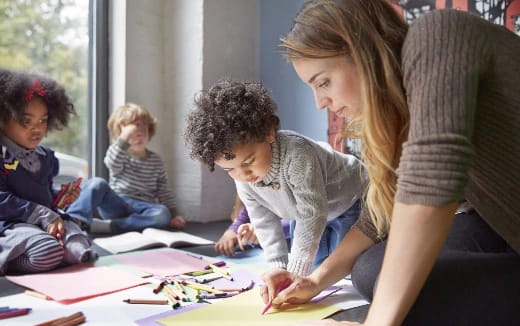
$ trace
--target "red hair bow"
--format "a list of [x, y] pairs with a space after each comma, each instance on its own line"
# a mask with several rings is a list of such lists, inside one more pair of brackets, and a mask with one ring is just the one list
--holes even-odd
[[36, 80], [35, 80], [29, 88], [28, 88], [24, 97], [24, 99], [29, 100], [31, 100], [35, 94], [35, 93], [41, 97], [42, 97], [46, 95], [46, 91], [45, 90], [41, 84], [40, 81]]

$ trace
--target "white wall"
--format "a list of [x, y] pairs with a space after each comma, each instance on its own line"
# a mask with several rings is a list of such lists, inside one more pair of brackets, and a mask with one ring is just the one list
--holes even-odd
[[246, 79], [259, 79], [259, 30], [260, 10], [258, 1], [228, 0], [157, 0], [151, 1], [129, 0], [116, 0], [111, 3], [111, 108], [116, 107], [124, 102], [131, 101], [146, 106], [158, 120], [158, 135], [153, 139], [150, 147], [161, 155], [165, 161], [171, 185], [176, 195], [179, 212], [192, 221], [209, 221], [227, 219], [234, 201], [235, 191], [231, 179], [220, 170], [209, 174], [208, 168], [189, 159], [183, 140], [184, 120], [187, 113], [191, 110], [195, 93], [201, 89], [209, 87], [213, 82], [225, 76]]
[[[204, 4], [204, 13], [203, 86], [206, 90], [216, 81], [224, 77], [228, 77], [249, 80], [259, 80], [259, 44], [260, 8], [259, 1], [229, 0], [206, 0]], [[226, 217], [230, 215], [236, 193], [233, 181], [223, 170], [216, 168], [214, 172], [209, 172], [206, 167], [202, 167], [202, 186], [204, 190], [202, 194], [202, 216], [210, 217], [217, 212], [227, 212]]]

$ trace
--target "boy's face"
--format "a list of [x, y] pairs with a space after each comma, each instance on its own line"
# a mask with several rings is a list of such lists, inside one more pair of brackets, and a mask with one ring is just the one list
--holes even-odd
[[230, 177], [237, 181], [244, 182], [252, 182], [254, 183], [262, 181], [269, 171], [272, 163], [272, 155], [271, 144], [274, 140], [274, 131], [265, 141], [257, 143], [252, 143], [235, 145], [232, 149], [232, 153], [236, 156], [231, 160], [226, 160], [223, 156], [216, 160], [215, 164], [223, 169], [228, 173]]
[[22, 121], [18, 121], [12, 117], [7, 122], [4, 127], [4, 134], [11, 140], [17, 144], [27, 149], [33, 149], [39, 144], [46, 135], [48, 119], [48, 111], [44, 102], [39, 98], [35, 98], [29, 102], [23, 116]]
[[130, 145], [129, 152], [138, 154], [145, 152], [148, 145], [150, 139], [149, 134], [149, 125], [141, 120], [137, 120], [132, 123], [135, 127], [133, 131], [130, 136], [128, 141]]

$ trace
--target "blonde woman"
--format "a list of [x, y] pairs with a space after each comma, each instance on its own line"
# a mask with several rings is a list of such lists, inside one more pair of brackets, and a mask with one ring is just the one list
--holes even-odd
[[[372, 304], [363, 325], [520, 325], [518, 306], [520, 295], [520, 196], [517, 191], [520, 181], [520, 146], [518, 131], [520, 127], [520, 38], [506, 29], [464, 12], [452, 10], [434, 11], [422, 16], [408, 27], [386, 0], [324, 0], [305, 2], [288, 34], [281, 42], [282, 50], [300, 77], [313, 91], [318, 109], [326, 108], [352, 121], [349, 131], [358, 134], [363, 143], [362, 154], [370, 179], [365, 207], [358, 221], [329, 258], [308, 277], [298, 277], [281, 269], [266, 274], [262, 297], [267, 302], [282, 282], [289, 278], [293, 283], [274, 300], [275, 307], [285, 302], [302, 303], [351, 272], [354, 284]], [[307, 325], [334, 325], [336, 321], [313, 321]], [[466, 208], [458, 207], [466, 199]]]

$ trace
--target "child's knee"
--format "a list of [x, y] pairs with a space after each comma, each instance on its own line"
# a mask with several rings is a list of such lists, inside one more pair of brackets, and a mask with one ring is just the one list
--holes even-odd
[[105, 191], [109, 188], [109, 184], [108, 183], [105, 179], [98, 177], [93, 177], [87, 181], [83, 187], [83, 189], [90, 189], [94, 191]]

